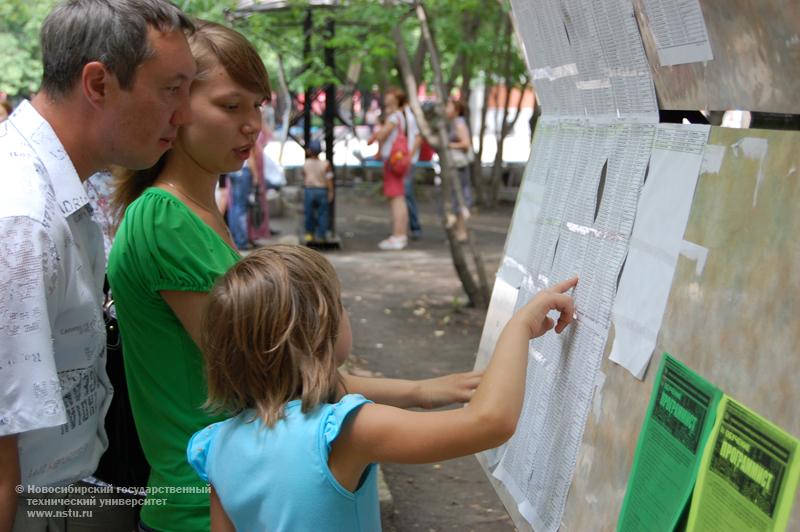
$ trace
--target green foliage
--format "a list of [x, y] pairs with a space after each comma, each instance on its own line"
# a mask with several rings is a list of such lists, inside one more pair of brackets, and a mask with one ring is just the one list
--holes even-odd
[[[376, 1], [354, 0], [346, 6], [335, 9], [325, 8], [314, 8], [312, 14], [313, 27], [310, 36], [310, 53], [308, 64], [304, 64], [303, 52], [305, 44], [303, 29], [308, 7], [304, 2], [292, 2], [290, 8], [266, 12], [254, 13], [235, 19], [234, 25], [256, 44], [270, 71], [277, 67], [277, 56], [282, 57], [286, 68], [290, 90], [301, 91], [308, 87], [318, 87], [328, 83], [341, 84], [351, 59], [360, 58], [364, 63], [360, 83], [373, 83], [385, 76], [386, 62], [393, 64], [396, 50], [390, 36], [391, 28], [398, 18], [395, 14], [398, 9], [385, 7]], [[326, 47], [333, 48], [336, 64], [335, 72], [324, 65], [324, 51]], [[327, 23], [330, 18], [336, 30], [332, 37], [328, 36]]]
[[[26, 97], [32, 92], [38, 90], [42, 75], [41, 52], [39, 42], [39, 32], [42, 22], [50, 11], [56, 4], [58, 0], [1, 0], [0, 5], [0, 48], [3, 52], [0, 56], [0, 91], [5, 92], [14, 97]], [[218, 22], [225, 23], [225, 9], [235, 8], [236, 0], [185, 0], [179, 4], [188, 13], [194, 16]]]
[[[235, 12], [236, 0], [177, 0], [177, 4], [192, 16], [232, 25], [244, 34], [256, 45], [273, 78], [277, 78], [278, 55], [284, 60], [290, 89], [298, 91], [332, 82], [340, 84], [352, 59], [360, 58], [363, 66], [358, 84], [362, 87], [391, 84], [400, 85], [396, 64], [396, 48], [391, 36], [392, 27], [401, 26], [408, 51], [413, 54], [419, 43], [419, 26], [412, 5], [385, 6], [380, 0], [351, 0], [343, 8], [314, 8], [309, 65], [303, 63], [303, 24], [307, 10], [307, 1], [291, 0], [289, 8], [268, 12], [241, 14]], [[470, 79], [483, 72], [496, 76], [504, 46], [500, 42], [509, 4], [490, 0], [426, 0], [425, 4], [437, 44], [446, 80], [460, 84], [465, 73]], [[4, 52], [0, 58], [0, 90], [13, 95], [25, 95], [37, 89], [41, 75], [41, 68], [38, 31], [44, 18], [57, 0], [1, 0], [0, 5], [0, 48]], [[333, 47], [337, 69], [333, 72], [324, 65], [325, 46]], [[520, 78], [525, 70], [521, 55], [516, 53], [511, 69]], [[430, 84], [432, 74], [426, 60], [420, 82]], [[336, 35], [328, 39], [326, 24], [328, 17], [334, 21]]]
[[20, 0], [3, 0], [0, 4], [0, 48], [3, 52], [0, 56], [0, 91], [5, 92], [12, 96], [27, 96], [38, 88], [41, 78], [42, 68], [38, 33], [42, 22], [56, 0], [39, 0], [32, 2]]
[[225, 15], [227, 11], [235, 9], [237, 3], [236, 0], [172, 0], [185, 12], [193, 17], [224, 24], [226, 23]]

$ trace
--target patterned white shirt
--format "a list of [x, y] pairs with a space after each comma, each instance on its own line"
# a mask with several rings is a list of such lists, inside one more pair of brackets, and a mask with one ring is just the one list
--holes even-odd
[[17, 433], [22, 485], [66, 485], [92, 474], [107, 445], [103, 422], [113, 392], [105, 371], [106, 353], [105, 326], [102, 311], [104, 266], [103, 239], [99, 226], [93, 221], [86, 191], [55, 132], [29, 103], [24, 101], [0, 127], [0, 301], [0, 437]]

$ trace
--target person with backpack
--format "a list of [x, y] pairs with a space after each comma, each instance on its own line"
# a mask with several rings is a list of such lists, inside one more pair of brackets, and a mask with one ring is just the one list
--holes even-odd
[[405, 198], [404, 179], [409, 170], [411, 162], [411, 156], [408, 139], [408, 124], [403, 112], [407, 99], [405, 94], [400, 88], [390, 88], [384, 96], [384, 108], [386, 119], [385, 123], [373, 136], [370, 143], [376, 141], [380, 142], [381, 150], [380, 154], [384, 164], [383, 183], [383, 192], [389, 203], [392, 225], [392, 232], [390, 236], [379, 243], [378, 247], [382, 250], [401, 250], [408, 246], [408, 211]]

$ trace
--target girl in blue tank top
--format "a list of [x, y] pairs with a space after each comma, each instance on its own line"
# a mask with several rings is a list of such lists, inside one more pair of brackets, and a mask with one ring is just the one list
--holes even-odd
[[[577, 277], [540, 292], [509, 320], [498, 340], [491, 361], [467, 408], [422, 413], [373, 403], [360, 395], [347, 394], [338, 370], [350, 351], [352, 341], [349, 319], [340, 302], [340, 286], [334, 269], [322, 255], [303, 246], [280, 245], [259, 249], [233, 266], [212, 288], [204, 314], [202, 343], [208, 381], [208, 408], [235, 416], [194, 433], [187, 448], [187, 459], [200, 477], [211, 485], [211, 531], [380, 531], [375, 463], [429, 463], [471, 454], [501, 445], [514, 433], [523, 402], [529, 340], [554, 328], [559, 333], [573, 320], [574, 300], [565, 293], [577, 284]], [[546, 315], [553, 309], [561, 315], [556, 323]]]

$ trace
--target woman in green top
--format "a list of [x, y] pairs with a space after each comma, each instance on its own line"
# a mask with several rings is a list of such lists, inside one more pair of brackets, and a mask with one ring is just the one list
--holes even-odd
[[[249, 154], [261, 125], [260, 103], [271, 95], [266, 71], [254, 47], [237, 32], [216, 24], [200, 21], [188, 41], [198, 66], [190, 97], [192, 123], [181, 128], [174, 137], [161, 140], [174, 145], [154, 168], [121, 176], [115, 196], [118, 212], [125, 212], [109, 257], [108, 275], [113, 288], [125, 355], [125, 367], [131, 404], [141, 443], [151, 468], [147, 501], [141, 512], [142, 530], [198, 532], [209, 529], [209, 491], [188, 465], [185, 452], [190, 435], [221, 418], [209, 415], [203, 408], [206, 397], [202, 357], [198, 347], [200, 317], [208, 292], [218, 277], [240, 258], [213, 199], [218, 175], [240, 169]], [[420, 406], [429, 408], [468, 400], [480, 377], [474, 372], [421, 381], [394, 380], [377, 386], [373, 379], [344, 376], [348, 391], [362, 394], [373, 400], [403, 407]], [[174, 97], [168, 86], [163, 97]]]

